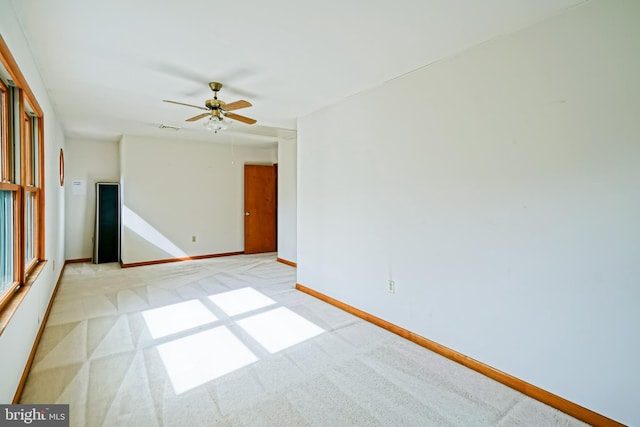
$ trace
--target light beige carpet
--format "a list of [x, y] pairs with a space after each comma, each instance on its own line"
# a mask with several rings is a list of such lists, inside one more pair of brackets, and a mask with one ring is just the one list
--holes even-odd
[[70, 264], [66, 268], [23, 393], [21, 403], [70, 403], [71, 426], [430, 426], [435, 425], [470, 426], [575, 426], [584, 424], [556, 410], [295, 289], [295, 269], [277, 262], [274, 254], [249, 255], [122, 269], [116, 264]]

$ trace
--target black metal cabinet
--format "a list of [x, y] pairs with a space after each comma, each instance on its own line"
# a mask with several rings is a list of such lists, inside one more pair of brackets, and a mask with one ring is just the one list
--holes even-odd
[[120, 204], [119, 200], [120, 196], [120, 187], [118, 183], [99, 183], [96, 183], [96, 217], [94, 243], [94, 250], [93, 263], [101, 263], [118, 262], [120, 257]]

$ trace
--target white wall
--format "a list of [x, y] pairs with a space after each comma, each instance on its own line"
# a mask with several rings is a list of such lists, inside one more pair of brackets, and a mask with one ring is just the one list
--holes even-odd
[[[274, 164], [277, 159], [276, 148], [256, 148], [187, 141], [155, 139], [125, 135], [120, 142], [121, 176], [124, 206], [123, 217], [122, 260], [125, 264], [192, 256], [244, 251], [243, 170], [245, 163], [262, 164]], [[192, 236], [196, 236], [196, 242], [192, 242]]]
[[[637, 366], [640, 355], [640, 119], [640, 1], [591, 1], [522, 31], [486, 43], [467, 52], [416, 71], [298, 120], [298, 278], [299, 282], [623, 423], [640, 425], [640, 371]], [[393, 277], [398, 292], [388, 294], [385, 283]]]
[[297, 223], [296, 219], [297, 205], [297, 175], [296, 142], [294, 138], [293, 140], [281, 141], [278, 144], [278, 257], [285, 260], [293, 262], [297, 262]]
[[[93, 239], [95, 228], [95, 205], [96, 197], [95, 182], [119, 182], [120, 177], [119, 166], [119, 142], [68, 139], [66, 145], [65, 155], [66, 171], [65, 199], [66, 203], [65, 228], [65, 255], [69, 260], [92, 258], [93, 254]], [[84, 183], [86, 190], [85, 195], [78, 191], [74, 192], [72, 185], [73, 181], [80, 181]]]
[[65, 260], [64, 251], [64, 189], [59, 186], [59, 150], [65, 146], [64, 138], [31, 54], [9, 0], [0, 0], [0, 33], [11, 52], [43, 111], [44, 116], [45, 210], [45, 256], [47, 263], [0, 337], [0, 403], [11, 403], [15, 393], [30, 353], [42, 319]]

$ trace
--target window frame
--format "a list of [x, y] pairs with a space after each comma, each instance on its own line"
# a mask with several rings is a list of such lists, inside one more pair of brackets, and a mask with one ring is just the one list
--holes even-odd
[[0, 184], [9, 181], [9, 159], [10, 155], [8, 151], [8, 113], [9, 109], [8, 100], [8, 88], [0, 78]]
[[[0, 67], [4, 72], [0, 79], [0, 101], [2, 105], [0, 117], [0, 190], [10, 191], [13, 195], [13, 281], [4, 291], [0, 291], [0, 335], [4, 330], [10, 319], [46, 263], [44, 249], [44, 119], [42, 110], [1, 35], [0, 36]], [[27, 243], [26, 239], [28, 229], [32, 231], [30, 242], [30, 255], [26, 255]], [[32, 203], [32, 215], [27, 219], [27, 203]]]

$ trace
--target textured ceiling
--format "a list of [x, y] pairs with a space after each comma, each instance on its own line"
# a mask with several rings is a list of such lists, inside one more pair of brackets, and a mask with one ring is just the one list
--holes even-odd
[[[398, 0], [394, 1], [334, 0], [303, 2], [290, 0], [221, 2], [210, 0], [159, 1], [155, 0], [12, 0], [12, 5], [30, 45], [53, 104], [67, 137], [116, 140], [123, 134], [177, 137], [188, 139], [255, 144], [266, 144], [295, 135], [296, 119], [359, 92], [493, 38], [530, 25], [585, 0]], [[198, 109], [161, 102], [164, 98], [201, 106], [212, 94], [208, 87], [210, 80], [225, 84], [218, 97], [227, 102], [245, 98], [255, 106], [236, 112], [257, 119], [259, 124], [251, 126], [235, 122], [228, 131], [214, 134], [204, 129], [201, 122], [187, 123], [183, 120], [199, 113]], [[158, 129], [161, 123], [182, 126], [180, 131]]]

